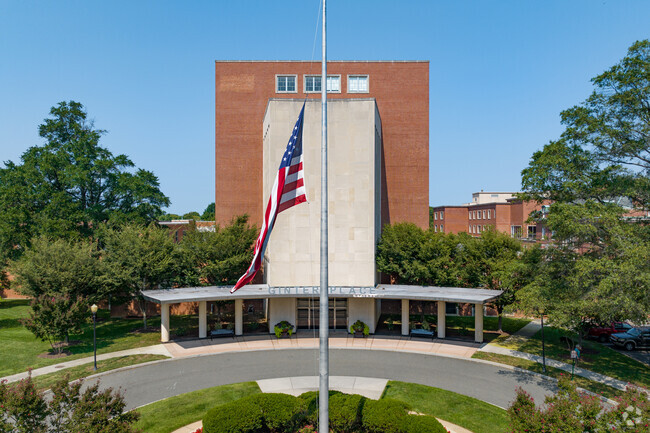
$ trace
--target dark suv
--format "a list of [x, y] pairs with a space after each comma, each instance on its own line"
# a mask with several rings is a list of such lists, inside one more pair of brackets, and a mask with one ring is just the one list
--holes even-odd
[[636, 348], [650, 348], [650, 327], [635, 327], [623, 333], [616, 333], [611, 335], [610, 340], [614, 345], [622, 347], [629, 351], [633, 350]]

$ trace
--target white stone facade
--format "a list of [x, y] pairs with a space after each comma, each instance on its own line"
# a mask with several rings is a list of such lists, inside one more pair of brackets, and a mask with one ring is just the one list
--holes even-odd
[[[381, 123], [374, 99], [360, 100], [328, 100], [329, 226], [329, 284], [341, 286], [375, 286], [378, 281], [375, 263], [376, 244], [380, 234]], [[320, 220], [321, 114], [320, 100], [311, 100], [306, 103], [304, 123], [303, 146], [305, 181], [308, 202], [293, 207], [279, 214], [270, 238], [264, 261], [266, 283], [272, 286], [318, 286], [320, 275]], [[277, 172], [281, 158], [302, 105], [302, 101], [282, 99], [269, 101], [263, 124], [264, 208]]]

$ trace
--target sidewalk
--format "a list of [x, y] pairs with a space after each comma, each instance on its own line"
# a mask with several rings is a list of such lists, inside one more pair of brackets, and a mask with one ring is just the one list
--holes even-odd
[[[619, 390], [624, 390], [628, 383], [616, 379], [578, 367], [574, 368], [574, 374], [596, 382], [602, 383]], [[499, 354], [525, 359], [542, 364], [543, 360], [541, 356], [513, 350], [507, 348], [489, 343], [477, 350], [484, 352]], [[520, 340], [527, 339], [535, 335], [541, 329], [541, 325], [539, 321], [532, 321], [504, 341], [504, 344], [515, 343]], [[546, 357], [546, 365], [571, 373], [572, 369], [572, 365]]]
[[[143, 347], [108, 353], [97, 355], [97, 361], [125, 356], [145, 354], [160, 355], [171, 357], [171, 355], [163, 343], [158, 345]], [[92, 357], [86, 357], [51, 365], [44, 367], [32, 370], [31, 375], [34, 377], [59, 371], [68, 368], [90, 363], [95, 359]], [[15, 382], [27, 378], [28, 374], [27, 372], [17, 374], [0, 378], [9, 382]]]

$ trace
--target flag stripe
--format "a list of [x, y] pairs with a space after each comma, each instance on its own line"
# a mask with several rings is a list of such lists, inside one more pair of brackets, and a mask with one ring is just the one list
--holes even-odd
[[255, 245], [253, 260], [245, 273], [240, 278], [230, 292], [232, 293], [243, 286], [250, 283], [257, 272], [261, 267], [265, 250], [278, 213], [298, 204], [306, 202], [306, 191], [304, 185], [304, 176], [302, 154], [302, 141], [304, 110], [305, 105], [304, 103], [293, 130], [274, 182], [264, 215], [261, 229]]

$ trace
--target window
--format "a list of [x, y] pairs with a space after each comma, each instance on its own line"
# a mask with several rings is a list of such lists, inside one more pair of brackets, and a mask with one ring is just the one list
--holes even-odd
[[445, 307], [446, 316], [447, 315], [458, 315], [458, 304], [456, 303], [446, 302]]
[[440, 211], [440, 219], [442, 220], [444, 217], [444, 212], [442, 211]]
[[444, 231], [443, 224], [441, 224], [440, 227], [440, 232], [443, 232]]
[[527, 226], [527, 230], [528, 238], [531, 239], [535, 239], [536, 237], [536, 226]]
[[[304, 89], [305, 93], [318, 93], [322, 91], [321, 80], [322, 77], [319, 75], [304, 75]], [[340, 75], [335, 75], [329, 76], [328, 74], [327, 81], [327, 91], [329, 92], [340, 93]]]
[[438, 218], [437, 219], [438, 213], [436, 212], [434, 212], [434, 220], [437, 220]]
[[487, 213], [487, 219], [491, 219], [491, 210], [488, 210]]
[[522, 234], [522, 227], [517, 225], [512, 225], [511, 228], [511, 236], [516, 238], [520, 238]]
[[487, 218], [486, 217], [486, 210], [483, 210], [483, 214], [481, 215], [483, 215], [483, 219]]
[[348, 93], [368, 93], [369, 89], [368, 76], [366, 75], [348, 75]]
[[434, 225], [434, 232], [435, 232], [439, 231], [437, 229], [437, 225]]
[[276, 93], [296, 93], [296, 75], [276, 75]]
[[336, 93], [340, 93], [341, 89], [341, 87], [340, 83], [341, 79], [340, 76], [329, 76], [328, 74], [327, 79], [327, 91], [330, 92]]

